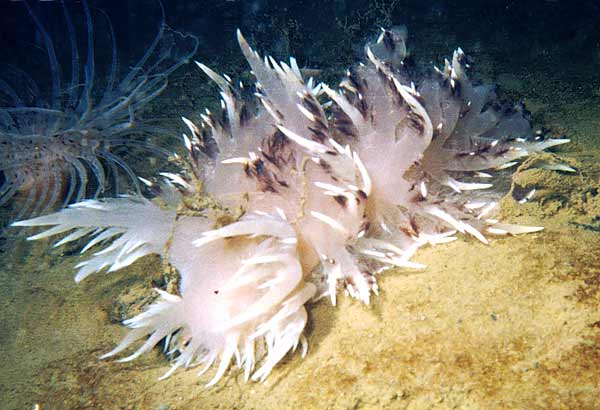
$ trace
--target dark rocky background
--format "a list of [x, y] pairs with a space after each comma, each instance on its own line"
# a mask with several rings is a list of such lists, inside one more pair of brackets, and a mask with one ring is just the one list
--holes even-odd
[[[468, 1], [448, 0], [421, 1], [415, 0], [339, 0], [323, 1], [289, 0], [223, 0], [201, 1], [168, 0], [164, 2], [168, 25], [199, 36], [201, 45], [196, 58], [226, 71], [240, 71], [241, 57], [235, 41], [235, 30], [239, 27], [254, 46], [281, 59], [294, 55], [303, 66], [328, 70], [344, 67], [360, 58], [364, 41], [377, 34], [377, 28], [405, 24], [409, 31], [409, 45], [416, 59], [440, 62], [441, 58], [449, 55], [453, 48], [460, 46], [476, 60], [481, 55], [503, 60], [507, 66], [521, 66], [533, 71], [540, 66], [551, 66], [556, 75], [595, 72], [600, 64], [600, 2], [591, 0], [568, 1], [554, 0], [537, 0], [531, 1], [509, 0]], [[105, 43], [97, 53], [108, 50], [106, 25], [99, 11], [103, 11], [109, 16], [115, 31], [120, 55], [139, 56], [155, 32], [160, 13], [158, 2], [154, 0], [90, 0], [93, 11], [97, 44]], [[44, 64], [40, 41], [21, 1], [3, 0], [0, 6], [0, 45], [3, 63], [15, 63], [31, 72], [31, 60], [37, 61], [36, 67]], [[60, 53], [69, 54], [63, 15], [58, 1], [30, 1], [52, 34]], [[75, 21], [81, 29], [80, 1], [67, 1]], [[500, 75], [490, 67], [491, 74]]]

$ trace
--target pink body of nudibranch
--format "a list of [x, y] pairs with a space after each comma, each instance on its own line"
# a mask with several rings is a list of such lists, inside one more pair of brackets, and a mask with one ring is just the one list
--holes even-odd
[[[222, 114], [202, 113], [199, 124], [184, 118], [191, 134], [183, 138], [190, 157], [182, 175], [165, 173], [159, 201], [126, 197], [79, 203], [59, 213], [17, 223], [21, 226], [54, 225], [34, 239], [74, 230], [61, 244], [92, 234], [89, 247], [113, 238], [113, 242], [81, 265], [77, 280], [106, 267], [114, 271], [149, 253], [160, 253], [181, 274], [179, 296], [160, 291], [160, 299], [143, 313], [125, 322], [133, 330], [107, 357], [120, 353], [141, 337], [147, 340], [128, 360], [133, 359], [166, 338], [175, 368], [203, 364], [207, 370], [215, 362], [218, 368], [209, 384], [218, 382], [234, 358], [248, 379], [263, 380], [284, 355], [300, 346], [304, 355], [307, 345], [303, 332], [307, 321], [306, 303], [325, 295], [335, 304], [338, 289], [366, 303], [378, 291], [375, 274], [392, 267], [422, 268], [410, 259], [419, 246], [449, 242], [457, 231], [487, 242], [485, 233], [510, 234], [533, 232], [542, 228], [503, 224], [489, 217], [501, 193], [491, 190], [493, 179], [490, 170], [503, 168], [532, 153], [567, 141], [535, 137], [520, 107], [499, 108], [491, 86], [474, 86], [466, 75], [465, 56], [459, 48], [444, 68], [415, 84], [403, 67], [405, 32], [383, 30], [377, 41], [366, 47], [367, 61], [349, 69], [338, 90], [303, 79], [294, 59], [288, 64], [259, 56], [238, 32], [240, 46], [256, 78], [254, 101], [246, 101], [227, 76], [221, 76], [202, 64], [198, 66], [220, 87]], [[205, 198], [204, 207], [176, 211], [180, 198], [188, 205], [190, 198]]]

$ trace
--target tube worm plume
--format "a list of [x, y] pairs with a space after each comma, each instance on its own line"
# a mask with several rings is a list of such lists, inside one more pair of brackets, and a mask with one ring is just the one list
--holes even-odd
[[[165, 89], [169, 75], [188, 60], [196, 51], [199, 42], [196, 37], [173, 30], [164, 24], [164, 11], [155, 37], [142, 56], [127, 72], [120, 75], [117, 45], [110, 19], [103, 12], [94, 20], [86, 0], [79, 7], [69, 6], [61, 2], [33, 6], [29, 1], [22, 1], [46, 50], [51, 87], [49, 91], [40, 86], [22, 69], [12, 66], [3, 66], [0, 70], [0, 206], [5, 207], [8, 221], [39, 215], [88, 198], [95, 198], [102, 194], [117, 195], [131, 191], [139, 191], [138, 180], [133, 166], [119, 155], [124, 149], [142, 152], [165, 159], [171, 152], [149, 141], [150, 136], [169, 135], [168, 131], [140, 118], [141, 110]], [[58, 42], [65, 40], [53, 37], [38, 14], [43, 10], [56, 12], [64, 19], [66, 30], [66, 47], [70, 48], [70, 62], [62, 68], [58, 56]], [[94, 24], [101, 24], [105, 27], [109, 35], [110, 64], [104, 77], [99, 75], [95, 53], [99, 40], [95, 37]], [[83, 33], [78, 32], [76, 22], [71, 16], [74, 11], [83, 22]], [[77, 40], [81, 34], [85, 40]]]

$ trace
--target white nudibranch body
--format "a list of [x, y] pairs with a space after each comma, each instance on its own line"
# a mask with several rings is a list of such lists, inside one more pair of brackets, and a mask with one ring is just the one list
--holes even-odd
[[[294, 58], [288, 64], [259, 56], [238, 32], [239, 44], [256, 78], [254, 101], [248, 101], [226, 75], [221, 76], [202, 64], [197, 65], [219, 86], [222, 112], [218, 116], [207, 110], [201, 114], [199, 124], [183, 119], [191, 133], [183, 138], [190, 158], [182, 175], [163, 173], [164, 181], [157, 201], [128, 197], [82, 202], [58, 213], [15, 223], [19, 226], [54, 226], [31, 240], [71, 231], [58, 245], [88, 236], [93, 237], [84, 249], [106, 245], [80, 266], [77, 281], [104, 268], [117, 270], [150, 253], [160, 254], [180, 275], [178, 296], [159, 290], [159, 299], [143, 313], [124, 322], [131, 330], [122, 343], [103, 357], [117, 355], [144, 337], [145, 341], [127, 360], [132, 360], [164, 339], [173, 361], [173, 369], [198, 365], [217, 368], [208, 385], [218, 382], [234, 359], [247, 379], [264, 380], [279, 360], [299, 346], [304, 356], [308, 344], [303, 334], [307, 320], [306, 303], [326, 295], [335, 304], [339, 289], [368, 304], [372, 293], [377, 293], [376, 273], [395, 267], [417, 269], [424, 266], [410, 260], [418, 247], [449, 242], [458, 231], [487, 244], [486, 234], [513, 234], [533, 232], [542, 229], [500, 223], [489, 216], [503, 193], [490, 189], [495, 181], [492, 170], [501, 169], [527, 155], [567, 141], [535, 137], [521, 107], [502, 107], [490, 85], [474, 86], [466, 75], [466, 59], [461, 49], [430, 77], [415, 79], [404, 69], [405, 32], [383, 30], [376, 43], [366, 46], [367, 61], [350, 69], [338, 89], [304, 80]], [[203, 197], [204, 205], [191, 209], [189, 203]]]

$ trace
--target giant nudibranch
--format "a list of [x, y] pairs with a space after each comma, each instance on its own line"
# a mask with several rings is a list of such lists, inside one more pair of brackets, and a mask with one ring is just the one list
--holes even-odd
[[421, 245], [449, 242], [457, 231], [487, 243], [486, 234], [520, 234], [542, 229], [501, 223], [491, 217], [496, 201], [503, 193], [490, 187], [497, 178], [491, 171], [510, 167], [520, 158], [560, 143], [565, 139], [546, 139], [534, 133], [521, 107], [502, 105], [490, 85], [475, 85], [467, 76], [467, 59], [459, 48], [444, 66], [424, 78], [412, 78], [404, 63], [406, 52], [404, 31], [384, 29], [376, 41], [366, 46], [366, 61], [350, 68], [337, 90], [304, 79], [293, 57], [289, 64], [258, 56], [238, 31], [238, 41], [257, 81], [251, 91], [199, 63], [200, 68], [220, 87], [221, 111], [217, 116], [206, 109], [197, 124], [184, 118], [191, 134], [183, 137], [189, 156], [180, 174], [163, 173], [164, 182], [152, 185], [158, 196], [153, 200], [131, 197], [83, 201], [57, 213], [15, 223], [19, 226], [54, 226], [30, 238], [36, 239], [71, 231], [58, 245], [87, 236], [93, 237], [83, 250], [105, 245], [88, 260], [79, 264], [76, 282], [106, 267], [113, 272], [150, 253], [161, 254], [180, 274], [178, 295], [159, 290], [159, 299], [143, 313], [124, 322], [132, 329], [120, 345], [103, 357], [117, 355], [141, 338], [148, 338], [127, 360], [136, 358], [164, 339], [173, 360], [172, 370], [204, 363], [205, 370], [219, 363], [210, 386], [222, 377], [234, 358], [248, 379], [263, 380], [286, 354], [300, 346], [303, 355], [308, 344], [303, 334], [307, 321], [306, 303], [326, 295], [335, 304], [339, 289], [368, 304], [372, 293], [377, 293], [376, 274], [390, 268], [421, 268], [410, 258]]
[[[197, 37], [172, 30], [164, 22], [164, 12], [161, 5], [162, 18], [157, 34], [142, 56], [124, 75], [120, 76], [116, 42], [110, 20], [105, 14], [100, 20], [106, 24], [109, 37], [106, 49], [110, 51], [111, 61], [105, 78], [97, 78], [95, 49], [98, 45], [93, 26], [94, 22], [87, 1], [83, 0], [81, 6], [86, 52], [83, 64], [77, 37], [77, 26], [71, 16], [71, 8], [65, 4], [45, 4], [44, 11], [62, 12], [66, 30], [66, 42], [70, 48], [69, 69], [63, 69], [60, 64], [58, 42], [44, 25], [38, 10], [25, 0], [24, 4], [42, 41], [47, 55], [51, 88], [47, 93], [27, 73], [14, 66], [3, 65], [0, 71], [0, 206], [14, 209], [5, 219], [12, 220], [39, 215], [106, 192], [116, 195], [133, 190], [139, 192], [138, 181], [131, 164], [118, 155], [119, 147], [136, 148], [167, 157], [171, 152], [150, 142], [148, 136], [166, 135], [170, 132], [147, 121], [141, 121], [140, 113], [145, 106], [165, 89], [169, 75], [188, 60], [196, 52], [198, 41]], [[18, 201], [9, 202], [17, 196]], [[68, 75], [68, 82], [62, 79]]]

